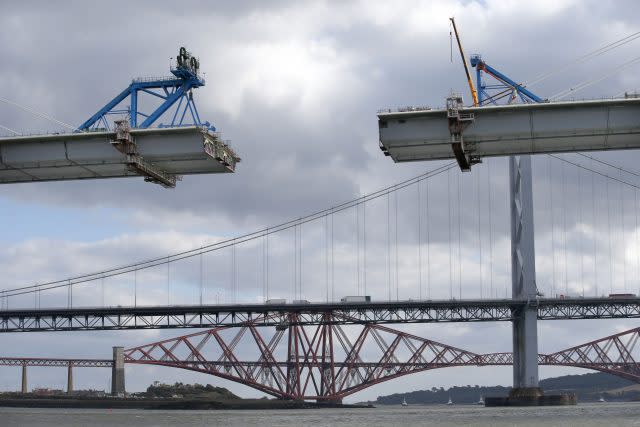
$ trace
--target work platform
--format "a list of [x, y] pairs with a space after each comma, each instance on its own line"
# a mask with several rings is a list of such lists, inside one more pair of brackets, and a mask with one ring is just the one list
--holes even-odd
[[236, 165], [240, 160], [233, 150], [215, 133], [208, 131], [205, 126], [183, 126], [179, 127], [117, 129], [113, 131], [91, 131], [63, 134], [56, 134], [0, 138], [0, 183], [13, 183], [141, 176], [147, 181], [158, 183], [166, 187], [173, 187], [182, 175], [234, 172]]
[[463, 107], [460, 96], [447, 99], [447, 109], [406, 108], [396, 111], [386, 110], [378, 113], [380, 148], [396, 162], [428, 160], [456, 159], [463, 170], [468, 170], [471, 165], [480, 161], [482, 157], [603, 150], [631, 149], [640, 147], [640, 98], [609, 99], [565, 102], [553, 102], [471, 107]]

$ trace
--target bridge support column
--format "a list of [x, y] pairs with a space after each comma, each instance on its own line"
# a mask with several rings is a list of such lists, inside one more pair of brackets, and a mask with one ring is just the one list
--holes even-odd
[[116, 396], [125, 394], [125, 382], [124, 359], [124, 347], [113, 347], [113, 356], [112, 377], [112, 381], [111, 394]]
[[69, 362], [68, 367], [67, 386], [67, 394], [72, 394], [73, 392], [73, 363]]
[[512, 294], [512, 299], [522, 301], [529, 301], [534, 303], [514, 315], [513, 330], [513, 388], [512, 395], [520, 397], [542, 395], [538, 385], [537, 310], [535, 303], [537, 296], [537, 289], [535, 279], [535, 260], [533, 206], [531, 161], [530, 156], [510, 156], [509, 161], [511, 225]]
[[28, 393], [27, 378], [27, 365], [22, 365], [22, 373], [21, 392], [24, 394]]

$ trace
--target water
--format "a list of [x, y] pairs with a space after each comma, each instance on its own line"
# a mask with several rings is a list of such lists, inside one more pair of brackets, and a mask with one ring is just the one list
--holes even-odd
[[578, 426], [582, 427], [601, 426], [640, 426], [640, 403], [617, 403], [583, 404], [575, 406], [527, 408], [487, 408], [476, 406], [457, 405], [452, 407], [439, 406], [380, 407], [372, 409], [301, 410], [241, 411], [181, 411], [56, 409], [0, 408], [0, 427], [50, 427], [54, 426], [75, 427], [139, 426], [150, 427], [178, 426], [183, 427], [205, 426], [209, 427], [222, 426], [226, 427], [255, 426], [265, 427], [276, 426], [315, 426], [385, 427], [394, 426], [516, 426], [520, 427], [557, 426]]

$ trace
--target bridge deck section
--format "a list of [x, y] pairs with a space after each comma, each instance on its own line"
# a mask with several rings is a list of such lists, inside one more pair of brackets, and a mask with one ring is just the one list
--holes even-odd
[[33, 309], [16, 309], [0, 311], [0, 332], [68, 331], [87, 330], [194, 328], [208, 328], [222, 326], [235, 326], [250, 321], [266, 326], [276, 326], [286, 324], [290, 321], [290, 313], [296, 313], [296, 323], [307, 325], [325, 324], [326, 313], [338, 314], [334, 322], [342, 324], [368, 324], [464, 322], [511, 321], [516, 313], [528, 306], [536, 306], [539, 320], [594, 319], [613, 318], [640, 318], [640, 298], [629, 298], [579, 298], [565, 299], [545, 298], [527, 302], [508, 299], [479, 300], [406, 301], [355, 303], [264, 304], [208, 305], [136, 307], [100, 307]]

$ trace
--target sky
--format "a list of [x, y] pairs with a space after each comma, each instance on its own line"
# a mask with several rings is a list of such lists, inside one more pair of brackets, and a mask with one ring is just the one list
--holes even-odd
[[[0, 272], [0, 290], [33, 284], [179, 252], [274, 225], [344, 202], [436, 168], [442, 163], [395, 164], [378, 149], [376, 110], [411, 105], [442, 106], [452, 90], [470, 100], [461, 62], [450, 38], [449, 16], [455, 16], [466, 53], [481, 53], [486, 62], [524, 83], [636, 31], [637, 2], [556, 1], [295, 1], [269, 2], [112, 2], [97, 13], [83, 1], [3, 3], [0, 7], [0, 95], [68, 123], [79, 125], [138, 76], [164, 76], [181, 45], [198, 56], [207, 85], [193, 92], [202, 118], [214, 123], [242, 159], [234, 174], [187, 176], [171, 191], [136, 178], [0, 186]], [[142, 271], [135, 277], [110, 278], [75, 290], [76, 304], [132, 304], [135, 295], [138, 304], [196, 303], [202, 285], [205, 302], [259, 302], [268, 296], [292, 299], [299, 274], [301, 299], [320, 300], [365, 292], [375, 299], [508, 296], [510, 275], [506, 159], [489, 159], [465, 175], [455, 169], [358, 208], [333, 215], [333, 263], [328, 263], [327, 224], [322, 220], [300, 227], [302, 260], [295, 270], [294, 230], [270, 237], [269, 278], [264, 280], [263, 239], [237, 247], [237, 295], [232, 292], [231, 251], [219, 251], [172, 265], [169, 275], [164, 269]], [[640, 254], [636, 188], [577, 168], [545, 155], [533, 158], [538, 287], [547, 294], [600, 295], [612, 292], [639, 292]], [[14, 334], [0, 337], [3, 356], [109, 357], [113, 345], [133, 346], [184, 333], [184, 330]], [[352, 400], [375, 399], [377, 395], [441, 386], [511, 384], [511, 368], [457, 368], [407, 376], [356, 393]], [[509, 351], [511, 339], [509, 324], [396, 325], [398, 329], [476, 352]], [[638, 41], [572, 66], [531, 87], [543, 99], [604, 74], [635, 57]], [[637, 326], [632, 320], [540, 322], [539, 327], [540, 352], [554, 351]], [[245, 397], [262, 395], [250, 388], [205, 375], [153, 367], [127, 367], [128, 390], [141, 391], [154, 380], [211, 383], [224, 386]], [[640, 88], [637, 66], [624, 69], [574, 95], [580, 98], [611, 97]], [[61, 126], [0, 102], [0, 125], [25, 133], [59, 132]], [[66, 376], [62, 369], [30, 369], [30, 386], [64, 387]], [[110, 374], [96, 368], [75, 372], [76, 388], [106, 388]], [[637, 186], [638, 178], [575, 154], [563, 157]], [[634, 171], [636, 152], [594, 154], [598, 158]], [[21, 373], [15, 368], [0, 368], [0, 390], [18, 390]], [[541, 367], [541, 377], [582, 371]], [[50, 305], [65, 304], [65, 294], [46, 295]], [[34, 304], [24, 299], [13, 304]]]

